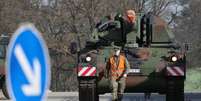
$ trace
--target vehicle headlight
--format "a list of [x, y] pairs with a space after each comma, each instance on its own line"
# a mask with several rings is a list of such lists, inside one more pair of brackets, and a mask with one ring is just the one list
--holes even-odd
[[174, 62], [178, 60], [179, 59], [175, 56], [174, 56], [170, 59]]
[[87, 56], [86, 59], [87, 62], [90, 62], [92, 58], [89, 56]]

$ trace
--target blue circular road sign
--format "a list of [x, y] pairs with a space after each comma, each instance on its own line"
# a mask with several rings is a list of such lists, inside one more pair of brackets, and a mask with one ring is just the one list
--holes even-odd
[[48, 50], [44, 41], [39, 31], [31, 24], [23, 24], [14, 34], [12, 38], [8, 47], [7, 58], [6, 56], [7, 66], [7, 81], [9, 94], [13, 100], [18, 101], [43, 101], [46, 95], [46, 92], [49, 87], [49, 82], [50, 66]]

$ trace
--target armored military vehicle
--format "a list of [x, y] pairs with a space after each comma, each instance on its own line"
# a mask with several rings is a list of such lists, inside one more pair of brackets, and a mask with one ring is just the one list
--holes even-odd
[[5, 72], [5, 65], [6, 51], [9, 41], [9, 37], [2, 34], [0, 37], [0, 88], [1, 88], [4, 95], [7, 99], [9, 99], [9, 95], [7, 91], [6, 83]]
[[184, 84], [186, 73], [186, 57], [185, 50], [182, 46], [178, 45], [174, 37], [174, 34], [169, 30], [167, 25], [164, 20], [159, 17], [155, 16], [150, 13], [146, 14], [137, 14], [137, 19], [135, 23], [135, 26], [133, 31], [129, 33], [121, 17], [113, 21], [109, 20], [102, 23], [102, 22], [97, 25], [95, 31], [91, 35], [90, 39], [86, 42], [85, 47], [81, 49], [77, 48], [75, 43], [72, 43], [71, 48], [71, 53], [78, 53], [77, 68], [77, 73], [79, 85], [79, 101], [99, 101], [99, 94], [110, 93], [111, 91], [109, 80], [105, 74], [107, 60], [112, 55], [113, 45], [122, 47], [122, 54], [126, 56], [131, 66], [129, 73], [126, 79], [126, 86], [125, 93], [145, 93], [146, 97], [152, 93], [166, 94], [166, 101], [184, 101]]

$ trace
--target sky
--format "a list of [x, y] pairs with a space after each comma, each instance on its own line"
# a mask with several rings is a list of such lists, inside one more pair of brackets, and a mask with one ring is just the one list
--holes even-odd
[[42, 5], [47, 6], [49, 4], [49, 0], [41, 0], [42, 4]]

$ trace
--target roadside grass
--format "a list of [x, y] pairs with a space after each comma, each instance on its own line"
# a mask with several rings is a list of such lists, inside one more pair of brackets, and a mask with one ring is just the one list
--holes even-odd
[[201, 92], [201, 68], [194, 68], [190, 69], [187, 69], [186, 77], [185, 86], [185, 91], [192, 92]]

